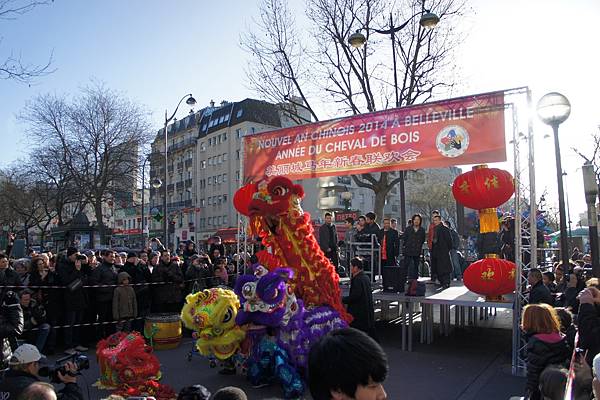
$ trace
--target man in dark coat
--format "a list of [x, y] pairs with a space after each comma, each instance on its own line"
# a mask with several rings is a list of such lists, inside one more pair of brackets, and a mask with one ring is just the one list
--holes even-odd
[[435, 226], [433, 235], [431, 256], [432, 264], [436, 265], [437, 271], [437, 277], [443, 289], [450, 287], [452, 268], [450, 256], [450, 251], [452, 248], [452, 239], [451, 234], [448, 228], [442, 224], [441, 216], [436, 214], [433, 218], [433, 222]]
[[168, 250], [164, 249], [160, 253], [160, 263], [152, 270], [152, 281], [163, 283], [154, 287], [153, 294], [153, 302], [156, 312], [166, 313], [168, 312], [177, 313], [181, 310], [182, 292], [182, 288], [184, 280], [182, 271], [178, 264], [171, 261], [171, 255]]
[[400, 253], [400, 241], [398, 231], [391, 228], [391, 223], [390, 218], [384, 218], [383, 223], [384, 227], [379, 231], [378, 239], [381, 245], [381, 266], [397, 266], [397, 258]]
[[352, 275], [351, 282], [350, 291], [348, 296], [343, 297], [342, 302], [348, 305], [347, 311], [353, 316], [353, 320], [349, 326], [363, 331], [372, 337], [377, 340], [375, 332], [374, 304], [372, 294], [372, 290], [369, 277], [363, 271], [363, 259], [356, 257], [350, 261], [350, 271]]
[[543, 283], [543, 277], [541, 272], [538, 268], [534, 268], [529, 271], [527, 279], [531, 287], [528, 299], [528, 303], [531, 304], [545, 303], [552, 306], [554, 305], [553, 297], [550, 291]]
[[578, 328], [579, 336], [579, 346], [587, 351], [586, 360], [589, 365], [593, 365], [593, 360], [596, 355], [600, 353], [600, 291], [595, 288], [586, 288], [580, 293], [579, 298]]
[[13, 268], [9, 266], [9, 260], [7, 255], [3, 253], [0, 253], [0, 299], [4, 292], [19, 290], [16, 288], [6, 288], [2, 286], [22, 286], [22, 283], [18, 274]]
[[[133, 287], [136, 295], [137, 305], [137, 313], [138, 317], [143, 318], [150, 314], [151, 304], [151, 292], [150, 285], [145, 285], [143, 284], [151, 283], [152, 279], [151, 273], [148, 266], [143, 262], [141, 260], [135, 252], [129, 252], [125, 263], [121, 270], [122, 272], [126, 272], [130, 277], [130, 284], [134, 284]], [[143, 319], [138, 319], [132, 323], [133, 329], [142, 332], [144, 321]]]
[[[108, 322], [113, 320], [112, 315], [112, 305], [114, 286], [117, 282], [117, 274], [114, 267], [115, 257], [114, 251], [106, 249], [101, 254], [103, 259], [102, 263], [91, 272], [90, 279], [90, 285], [107, 285], [107, 287], [102, 287], [96, 288], [94, 294], [98, 316], [98, 322]], [[102, 338], [106, 337], [114, 332], [114, 325], [101, 325], [99, 330]]]
[[338, 254], [338, 239], [336, 227], [332, 222], [333, 217], [331, 213], [327, 212], [325, 215], [325, 222], [319, 229], [319, 246], [326, 256], [337, 269], [339, 263]]
[[71, 355], [78, 351], [87, 351], [87, 348], [80, 343], [80, 328], [72, 325], [78, 325], [82, 323], [87, 300], [85, 290], [82, 286], [86, 284], [86, 278], [82, 271], [82, 260], [77, 258], [74, 263], [68, 259], [63, 263], [59, 273], [59, 280], [65, 287], [63, 294], [65, 316], [64, 321], [67, 326], [64, 330], [65, 353]]
[[419, 278], [419, 270], [420, 258], [422, 251], [423, 245], [426, 239], [426, 234], [425, 230], [422, 226], [422, 216], [416, 213], [411, 219], [412, 223], [407, 226], [404, 231], [402, 236], [403, 242], [403, 251], [404, 261], [406, 265], [409, 280], [414, 280]]

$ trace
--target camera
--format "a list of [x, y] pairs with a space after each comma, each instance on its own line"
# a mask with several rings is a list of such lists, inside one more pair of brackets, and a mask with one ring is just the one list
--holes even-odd
[[52, 383], [62, 383], [57, 373], [59, 372], [63, 375], [67, 375], [67, 371], [65, 367], [65, 364], [70, 361], [74, 363], [77, 370], [78, 371], [89, 369], [90, 365], [89, 358], [85, 355], [77, 353], [58, 359], [53, 365], [42, 367], [39, 371], [39, 375], [43, 377], [48, 377]]

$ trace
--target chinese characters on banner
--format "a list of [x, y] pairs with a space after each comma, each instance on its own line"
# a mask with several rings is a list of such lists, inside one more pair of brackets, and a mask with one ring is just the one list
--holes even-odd
[[454, 165], [462, 165], [506, 161], [504, 123], [504, 92], [495, 92], [360, 115], [276, 130], [244, 137], [244, 181], [248, 182], [271, 176], [284, 175], [291, 179], [303, 179], [317, 177], [412, 169], [448, 167]]

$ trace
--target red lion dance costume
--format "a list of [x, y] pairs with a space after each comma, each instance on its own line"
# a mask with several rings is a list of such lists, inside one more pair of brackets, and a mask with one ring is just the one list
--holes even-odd
[[241, 214], [250, 217], [250, 228], [253, 235], [258, 235], [266, 247], [272, 249], [272, 255], [264, 254], [259, 255], [260, 262], [271, 269], [286, 265], [295, 271], [291, 284], [297, 296], [303, 300], [306, 306], [315, 306], [328, 305], [337, 311], [349, 323], [352, 319], [342, 304], [338, 276], [333, 265], [321, 250], [314, 236], [310, 216], [302, 210], [300, 203], [305, 194], [302, 186], [295, 184], [288, 178], [279, 176], [253, 184], [249, 184], [239, 189], [234, 196], [234, 205]]

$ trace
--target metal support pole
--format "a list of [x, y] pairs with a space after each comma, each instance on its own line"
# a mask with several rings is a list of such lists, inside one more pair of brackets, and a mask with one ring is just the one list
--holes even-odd
[[[537, 203], [535, 185], [535, 162], [534, 151], [533, 120], [533, 113], [529, 112], [528, 115], [528, 162], [530, 205], [530, 256], [530, 268], [536, 268], [538, 265], [537, 255], [538, 257], [537, 246], [537, 226], [536, 222], [537, 210]], [[527, 89], [527, 104], [528, 110], [533, 110], [531, 90]]]
[[600, 279], [600, 270], [598, 230], [598, 217], [595, 204], [598, 196], [598, 184], [596, 180], [596, 176], [593, 165], [590, 163], [586, 163], [582, 168], [584, 183], [584, 188], [588, 214], [588, 223], [590, 247], [592, 260], [592, 268], [593, 276]]
[[562, 168], [558, 132], [558, 125], [556, 124], [552, 126], [554, 135], [555, 147], [555, 154], [557, 175], [559, 210], [560, 229], [561, 251], [561, 261], [565, 269], [565, 273], [568, 273], [569, 257], [568, 237], [565, 204], [565, 196], [564, 194]]

